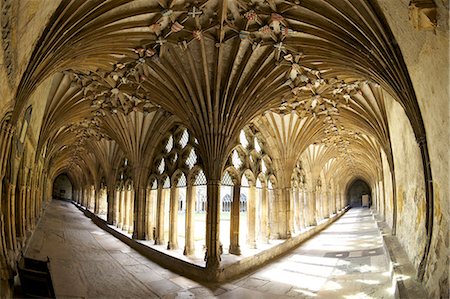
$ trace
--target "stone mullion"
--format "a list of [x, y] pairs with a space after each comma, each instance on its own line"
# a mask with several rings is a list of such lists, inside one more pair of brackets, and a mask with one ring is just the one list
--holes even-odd
[[233, 186], [233, 190], [230, 214], [230, 244], [229, 253], [231, 254], [240, 255], [241, 253], [239, 241], [239, 237], [240, 231], [239, 232], [240, 224], [240, 198], [241, 186], [236, 184]]
[[170, 223], [169, 228], [169, 236], [168, 249], [178, 249], [178, 198], [179, 190], [176, 185], [177, 184], [172, 184], [172, 186], [170, 190], [170, 208], [169, 219]]
[[186, 200], [185, 223], [185, 242], [184, 255], [191, 255], [195, 253], [194, 232], [194, 223], [193, 219], [195, 207], [195, 203], [197, 199], [196, 187], [189, 183], [188, 183], [186, 191]]

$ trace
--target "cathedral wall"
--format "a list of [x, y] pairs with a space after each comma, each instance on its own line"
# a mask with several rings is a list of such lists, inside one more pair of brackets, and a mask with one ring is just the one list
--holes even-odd
[[15, 3], [18, 6], [13, 8], [18, 10], [15, 16], [15, 21], [17, 30], [15, 43], [16, 43], [17, 62], [18, 68], [18, 74], [22, 74], [25, 70], [32, 53], [34, 47], [51, 17], [59, 5], [62, 0], [22, 0]]
[[56, 178], [53, 184], [53, 196], [56, 197], [67, 199], [72, 199], [72, 186], [67, 176], [63, 175], [61, 175]]
[[393, 205], [392, 178], [388, 162], [386, 156], [384, 152], [381, 153], [382, 157], [383, 175], [384, 181], [382, 185], [384, 187], [383, 192], [384, 200], [383, 207], [384, 209], [380, 212], [384, 213], [385, 219], [388, 225], [392, 228], [393, 226]]
[[387, 100], [386, 104], [394, 161], [394, 168], [396, 185], [397, 215], [397, 236], [403, 247], [407, 253], [410, 260], [417, 269], [422, 257], [426, 242], [425, 219], [426, 212], [425, 195], [424, 175], [420, 150], [415, 138], [412, 128], [406, 115], [402, 107], [388, 95], [385, 95]]
[[430, 296], [434, 298], [448, 298], [448, 254], [449, 242], [448, 225], [450, 209], [448, 197], [449, 191], [449, 173], [448, 169], [449, 151], [449, 45], [449, 28], [448, 22], [449, 0], [433, 0], [437, 7], [437, 26], [435, 31], [417, 31], [409, 21], [408, 12], [409, 0], [394, 1], [388, 0], [378, 0], [402, 52], [415, 89], [425, 126], [432, 170], [434, 194], [434, 218], [433, 237], [427, 270], [425, 274], [425, 284]]

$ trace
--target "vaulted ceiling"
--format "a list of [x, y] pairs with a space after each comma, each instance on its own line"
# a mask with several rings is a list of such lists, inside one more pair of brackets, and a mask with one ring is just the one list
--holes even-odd
[[[402, 105], [410, 119], [417, 137], [423, 135], [423, 126], [412, 86], [400, 52], [376, 4], [368, 0], [309, 0], [293, 1], [271, 0], [220, 0], [198, 1], [173, 0], [62, 1], [39, 39], [16, 93], [16, 107], [13, 118], [18, 120], [31, 95], [46, 78], [53, 77], [37, 151], [51, 155], [56, 172], [72, 170], [82, 174], [82, 167], [91, 168], [97, 158], [105, 172], [109, 164], [126, 157], [132, 164], [149, 168], [155, 148], [163, 133], [177, 123], [186, 126], [199, 141], [199, 151], [204, 161], [206, 176], [217, 178], [242, 129], [250, 124], [258, 128], [277, 160], [293, 167], [301, 157], [306, 155], [321, 167], [333, 168], [349, 177], [359, 176], [372, 181], [380, 169], [380, 147], [392, 161], [385, 107], [384, 92], [388, 93]], [[292, 171], [288, 170], [283, 176], [289, 181]]]

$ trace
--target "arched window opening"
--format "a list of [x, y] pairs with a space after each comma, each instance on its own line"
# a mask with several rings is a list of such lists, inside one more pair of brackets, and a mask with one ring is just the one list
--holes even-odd
[[241, 145], [245, 148], [247, 148], [249, 144], [247, 137], [244, 131], [245, 130], [241, 130], [240, 135], [240, 141]]
[[257, 152], [261, 153], [262, 149], [259, 142], [257, 137], [254, 137], [254, 147]]
[[163, 173], [165, 169], [165, 164], [164, 157], [163, 160], [162, 158], [158, 167], [159, 174], [163, 174]]
[[232, 163], [235, 168], [238, 169], [241, 167], [242, 163], [241, 158], [239, 156], [238, 152], [235, 150], [234, 149], [232, 156]]
[[180, 140], [180, 144], [181, 148], [185, 148], [188, 143], [189, 139], [189, 134], [187, 130], [185, 129], [184, 128], [183, 134], [181, 136]]
[[165, 148], [167, 153], [169, 153], [173, 148], [174, 143], [173, 142], [173, 137], [174, 136], [170, 135], [166, 145]]
[[190, 151], [188, 158], [186, 160], [186, 164], [189, 168], [191, 170], [197, 162], [197, 156], [194, 149], [192, 148]]

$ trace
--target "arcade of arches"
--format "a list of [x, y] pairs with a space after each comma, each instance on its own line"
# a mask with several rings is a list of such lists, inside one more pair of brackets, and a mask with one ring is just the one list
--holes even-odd
[[[2, 295], [8, 296], [18, 260], [51, 198], [69, 199], [129, 238], [148, 241], [168, 251], [179, 252], [180, 260], [170, 255], [161, 258], [161, 264], [171, 263], [195, 276], [221, 281], [225, 254], [237, 256], [248, 250], [265, 247], [269, 242], [293, 239], [302, 232], [344, 212], [344, 207], [361, 205], [361, 194], [368, 195], [370, 208], [387, 226], [406, 252], [420, 282], [432, 298], [448, 297], [449, 206], [448, 201], [448, 65], [448, 0], [300, 0], [226, 0], [44, 1], [3, 0], [1, 4], [2, 44], [0, 51], [0, 179], [0, 259]], [[185, 259], [200, 264], [191, 269]]]

